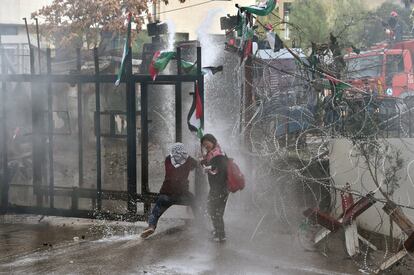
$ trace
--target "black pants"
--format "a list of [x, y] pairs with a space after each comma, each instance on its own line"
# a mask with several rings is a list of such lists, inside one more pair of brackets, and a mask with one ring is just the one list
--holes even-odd
[[226, 205], [228, 197], [228, 193], [223, 193], [225, 192], [219, 193], [213, 193], [211, 191], [208, 197], [208, 212], [213, 224], [215, 237], [219, 237], [220, 238], [225, 237], [225, 233], [224, 222], [223, 218]]
[[191, 192], [187, 192], [179, 196], [169, 196], [164, 194], [160, 194], [157, 199], [148, 220], [149, 225], [154, 227], [154, 229], [157, 225], [158, 221], [161, 216], [167, 209], [173, 205], [179, 204], [183, 204], [190, 205], [192, 209], [193, 213], [193, 214], [196, 218], [197, 214], [197, 208], [195, 204], [194, 196]]

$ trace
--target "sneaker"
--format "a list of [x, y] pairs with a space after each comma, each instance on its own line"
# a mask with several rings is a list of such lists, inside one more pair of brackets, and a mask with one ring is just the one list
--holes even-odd
[[149, 227], [145, 229], [140, 235], [141, 238], [146, 238], [153, 234], [155, 232], [155, 228], [151, 227]]

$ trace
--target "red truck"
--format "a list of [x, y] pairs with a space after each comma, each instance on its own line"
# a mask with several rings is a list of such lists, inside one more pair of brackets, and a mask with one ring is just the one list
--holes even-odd
[[344, 57], [347, 64], [347, 71], [346, 78], [349, 83], [359, 88], [376, 93], [380, 96], [389, 97], [402, 98], [407, 102], [414, 103], [414, 73], [413, 69], [414, 55], [414, 40], [407, 40], [391, 44], [379, 44], [366, 51], [359, 54], [349, 54]]

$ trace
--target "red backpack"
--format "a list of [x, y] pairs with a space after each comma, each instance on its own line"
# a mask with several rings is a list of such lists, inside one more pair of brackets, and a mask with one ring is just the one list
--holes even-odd
[[229, 192], [233, 192], [233, 193], [239, 190], [242, 190], [245, 186], [245, 181], [244, 176], [240, 170], [240, 169], [233, 159], [229, 158], [228, 157], [227, 164], [227, 187]]

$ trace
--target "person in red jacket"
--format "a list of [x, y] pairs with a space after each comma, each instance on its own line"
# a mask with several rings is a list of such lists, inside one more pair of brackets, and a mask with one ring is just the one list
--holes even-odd
[[196, 215], [196, 208], [194, 204], [194, 195], [189, 190], [189, 183], [188, 178], [190, 171], [197, 167], [197, 161], [189, 155], [185, 149], [184, 144], [180, 143], [176, 143], [171, 146], [169, 156], [166, 157], [165, 162], [165, 178], [154, 206], [148, 220], [148, 227], [141, 233], [140, 237], [145, 238], [153, 234], [157, 226], [158, 221], [162, 214], [171, 206], [175, 204], [189, 204], [192, 208], [194, 215]]

